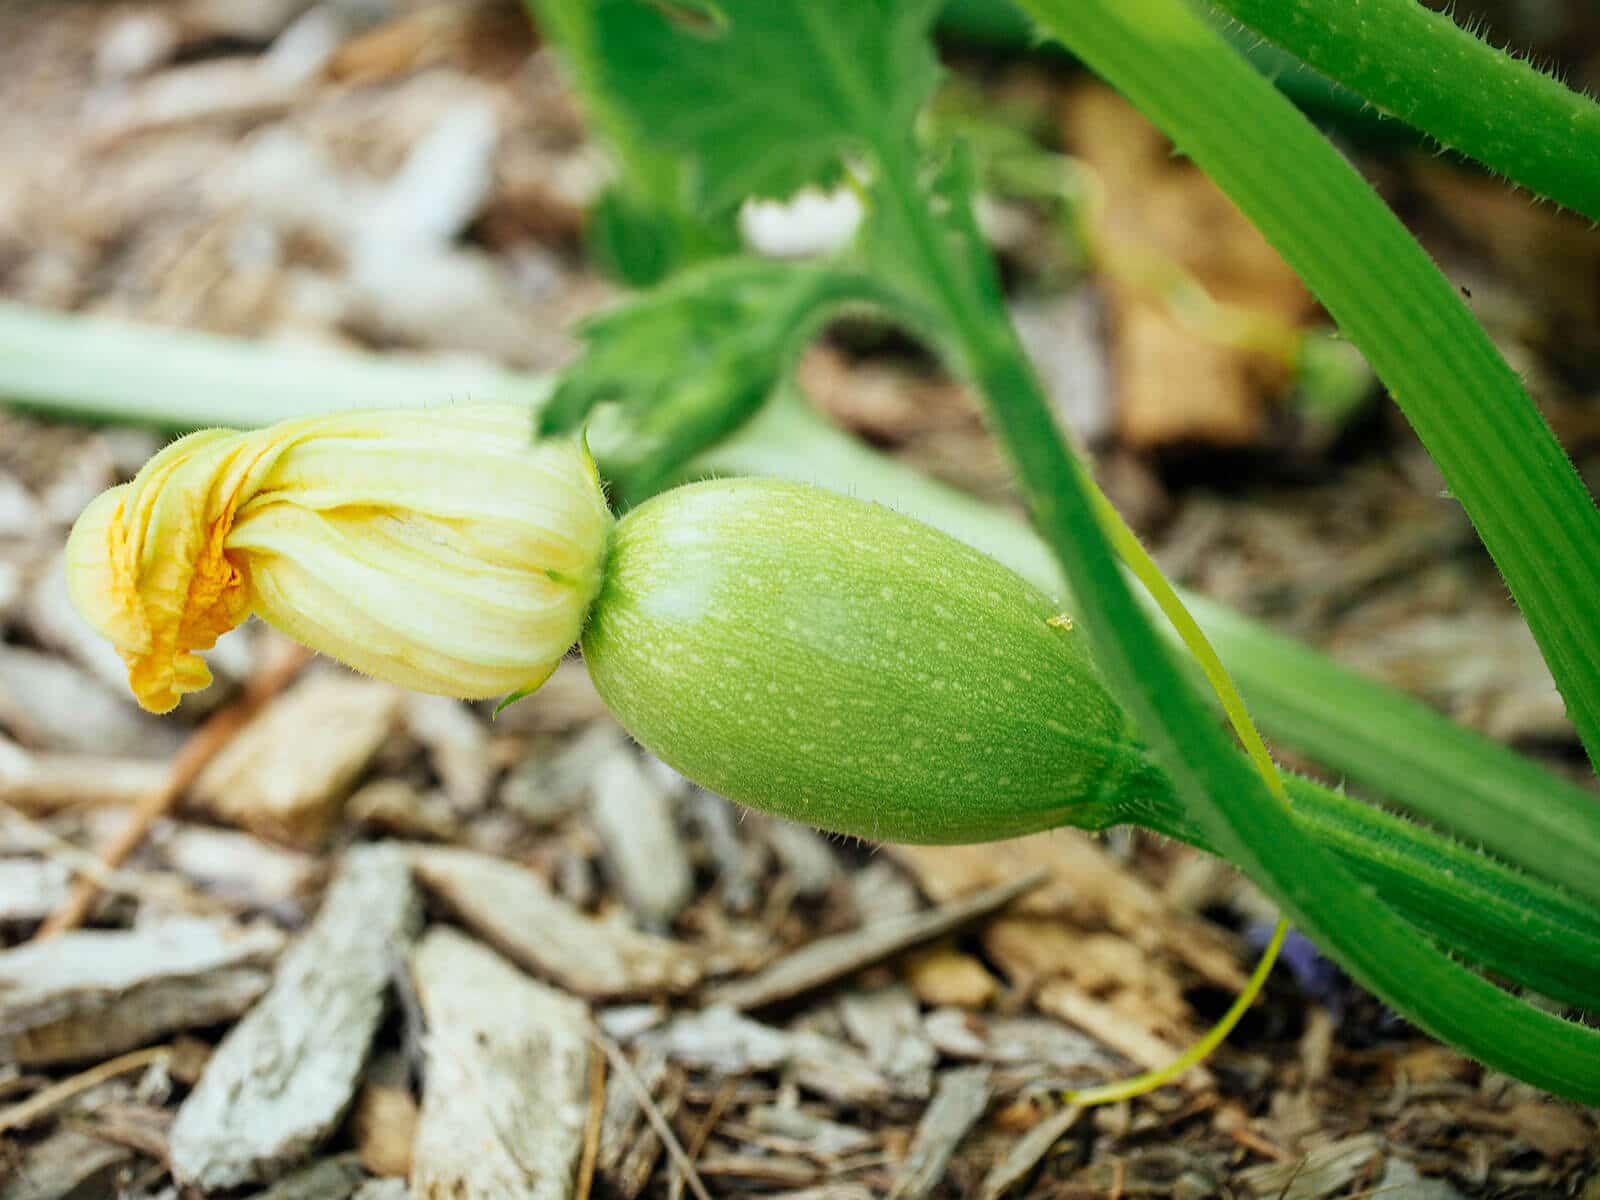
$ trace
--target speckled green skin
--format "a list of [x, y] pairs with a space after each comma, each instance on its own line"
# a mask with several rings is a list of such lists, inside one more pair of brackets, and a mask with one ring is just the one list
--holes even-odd
[[1058, 611], [1045, 594], [968, 546], [884, 507], [801, 485], [763, 478], [700, 483], [664, 493], [631, 512], [616, 527], [608, 573], [582, 641], [587, 664], [602, 698], [636, 739], [689, 778], [734, 800], [831, 831], [886, 841], [959, 843], [990, 840], [1063, 825], [1098, 828], [1130, 819], [1127, 803], [1153, 775], [1117, 707], [1093, 671], [1083, 633], [1046, 624]]

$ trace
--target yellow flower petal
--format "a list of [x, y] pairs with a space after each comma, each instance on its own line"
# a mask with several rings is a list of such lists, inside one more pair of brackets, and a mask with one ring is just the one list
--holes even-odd
[[254, 611], [293, 637], [368, 674], [428, 692], [475, 698], [537, 687], [576, 640], [601, 578], [611, 521], [592, 461], [575, 441], [531, 445], [528, 413], [518, 406], [486, 405], [423, 411], [358, 412], [297, 420], [256, 432], [206, 431], [180, 440], [152, 459], [131, 483], [107, 492], [87, 507], [69, 539], [68, 579], [75, 605], [123, 654], [134, 694], [145, 707], [164, 712], [211, 679], [198, 651]]

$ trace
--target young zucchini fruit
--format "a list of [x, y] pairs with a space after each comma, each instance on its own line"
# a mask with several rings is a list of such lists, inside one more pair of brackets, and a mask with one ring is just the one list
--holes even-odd
[[977, 551], [891, 510], [806, 486], [770, 480], [740, 479], [693, 484], [662, 494], [629, 513], [615, 528], [606, 575], [582, 638], [586, 661], [601, 697], [636, 738], [680, 772], [729, 798], [834, 832], [887, 841], [956, 843], [991, 840], [1064, 825], [1097, 830], [1126, 820], [1125, 799], [1149, 791], [1156, 776], [1119, 707], [1098, 678], [1082, 635], [1060, 621], [1050, 600]]

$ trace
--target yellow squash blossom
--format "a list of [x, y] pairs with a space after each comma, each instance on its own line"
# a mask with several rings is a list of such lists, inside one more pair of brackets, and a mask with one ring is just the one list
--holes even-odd
[[425, 410], [363, 411], [289, 421], [260, 431], [205, 430], [179, 439], [149, 461], [131, 482], [103, 493], [82, 513], [68, 541], [67, 572], [73, 602], [126, 660], [132, 692], [145, 708], [164, 713], [212, 678], [198, 653], [254, 612], [297, 640], [368, 674], [423, 691], [471, 699], [528, 690], [544, 681], [578, 636], [600, 582], [612, 520], [588, 451], [572, 440], [533, 444], [528, 410], [515, 405], [475, 405]]

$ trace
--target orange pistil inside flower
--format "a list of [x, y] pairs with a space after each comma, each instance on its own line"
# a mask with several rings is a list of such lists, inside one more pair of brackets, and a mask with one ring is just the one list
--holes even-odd
[[68, 550], [68, 576], [74, 602], [96, 628], [109, 638], [128, 667], [130, 687], [139, 703], [151, 712], [170, 712], [183, 694], [204, 688], [212, 681], [210, 671], [196, 652], [212, 648], [219, 636], [241, 623], [250, 613], [248, 571], [223, 549], [237, 509], [238, 491], [171, 486], [182, 475], [214, 470], [243, 449], [241, 437], [212, 431], [181, 440], [151, 462], [135, 481], [97, 497], [75, 526]]

